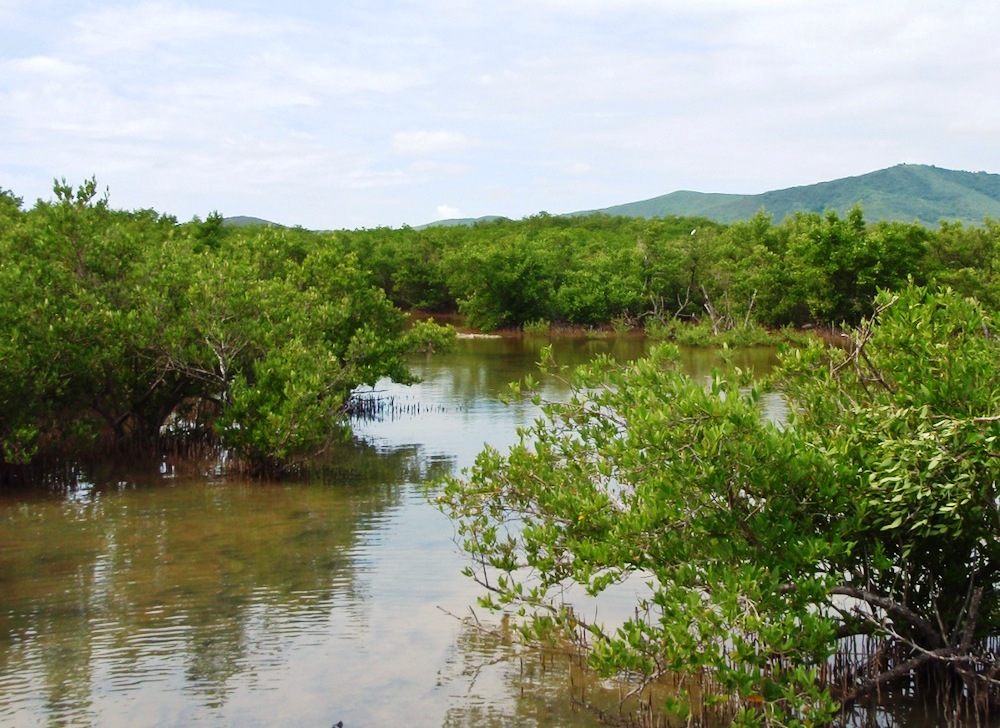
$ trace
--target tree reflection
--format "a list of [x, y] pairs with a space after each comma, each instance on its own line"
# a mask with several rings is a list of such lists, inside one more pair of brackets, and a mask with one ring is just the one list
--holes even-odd
[[[601, 715], [612, 716], [626, 724], [629, 717], [619, 705], [623, 693], [611, 684], [602, 682], [584, 667], [578, 654], [557, 649], [542, 651], [520, 647], [517, 637], [505, 622], [487, 626], [473, 619], [464, 620], [452, 662], [445, 679], [466, 686], [467, 693], [461, 701], [450, 706], [442, 728], [457, 728], [461, 726], [569, 726], [587, 728], [607, 725]], [[507, 696], [505, 701], [498, 700], [497, 695]]]
[[[0, 701], [0, 716], [30, 705], [56, 722], [80, 720], [99, 693], [131, 690], [137, 683], [183, 674], [183, 690], [208, 709], [224, 704], [237, 679], [252, 680], [258, 665], [279, 663], [303, 636], [327, 631], [331, 609], [346, 610], [351, 627], [360, 634], [366, 629], [368, 592], [360, 540], [399, 507], [403, 484], [418, 482], [448, 463], [424, 463], [418, 447], [381, 451], [357, 441], [343, 444], [323, 474], [305, 482], [264, 483], [184, 477], [163, 478], [158, 469], [125, 475], [118, 467], [101, 471], [109, 478], [98, 483], [82, 479], [65, 485], [62, 496], [35, 494], [0, 507], [0, 684], [9, 695]], [[7, 689], [17, 675], [32, 676], [14, 698]]]

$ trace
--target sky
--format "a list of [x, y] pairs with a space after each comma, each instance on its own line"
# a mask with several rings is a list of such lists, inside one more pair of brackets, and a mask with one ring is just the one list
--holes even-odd
[[862, 174], [904, 162], [1000, 174], [1000, 4], [993, 0], [377, 0], [191, 1], [0, 0], [0, 187], [22, 198], [26, 207], [51, 198], [55, 178], [77, 185], [94, 176], [115, 209], [153, 209], [184, 221], [211, 214], [248, 215], [312, 230], [415, 226], [446, 218], [500, 215], [512, 218], [596, 209], [684, 190], [751, 194]]

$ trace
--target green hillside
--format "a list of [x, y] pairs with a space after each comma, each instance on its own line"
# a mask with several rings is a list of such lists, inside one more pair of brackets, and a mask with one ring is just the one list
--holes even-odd
[[748, 218], [762, 209], [771, 213], [777, 222], [796, 211], [815, 212], [834, 210], [844, 213], [858, 203], [862, 206], [869, 221], [884, 220], [916, 221], [934, 227], [943, 219], [978, 225], [987, 217], [1000, 219], [1000, 175], [980, 172], [953, 171], [926, 165], [901, 164], [890, 168], [858, 176], [753, 195], [722, 194], [681, 191], [650, 199], [591, 211], [633, 217], [659, 217], [668, 215], [701, 216], [720, 222], [730, 222]]
[[250, 216], [233, 216], [224, 218], [224, 225], [234, 227], [242, 227], [254, 225], [258, 225], [280, 227], [282, 226], [267, 220]]
[[508, 218], [492, 215], [475, 218], [454, 218], [439, 220], [428, 224], [416, 226], [415, 229], [419, 230], [434, 226], [445, 227], [467, 226], [481, 223], [490, 222]]

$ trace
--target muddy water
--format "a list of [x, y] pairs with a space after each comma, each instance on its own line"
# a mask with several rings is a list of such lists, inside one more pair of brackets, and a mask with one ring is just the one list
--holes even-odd
[[[465, 562], [453, 542], [453, 526], [428, 502], [427, 481], [470, 464], [485, 442], [502, 447], [514, 441], [514, 429], [535, 416], [530, 406], [501, 406], [494, 397], [508, 382], [533, 369], [539, 347], [529, 341], [465, 340], [455, 353], [415, 363], [425, 382], [407, 390], [387, 385], [381, 395], [392, 404], [383, 420], [358, 423], [356, 440], [339, 450], [331, 474], [308, 482], [262, 484], [226, 479], [180, 462], [113, 463], [72, 473], [42, 492], [0, 494], [0, 725], [207, 726], [391, 726], [595, 726], [597, 718], [572, 706], [573, 691], [587, 689], [569, 662], [508, 659], [503, 641], [462, 622], [478, 592], [459, 572]], [[642, 343], [577, 340], [559, 343], [556, 357], [570, 364], [609, 349], [623, 358], [640, 354]], [[693, 374], [706, 377], [714, 361], [710, 355], [689, 353], [685, 363]]]

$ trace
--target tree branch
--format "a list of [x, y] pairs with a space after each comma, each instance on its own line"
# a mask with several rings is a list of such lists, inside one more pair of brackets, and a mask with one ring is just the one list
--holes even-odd
[[856, 688], [840, 700], [846, 706], [870, 694], [878, 689], [892, 684], [906, 677], [914, 670], [934, 659], [945, 658], [955, 653], [954, 648], [944, 648], [929, 652], [924, 652], [913, 658], [896, 666], [890, 670], [880, 673]]
[[945, 643], [943, 637], [936, 631], [930, 622], [908, 608], [890, 599], [860, 588], [843, 585], [832, 588], [831, 594], [851, 597], [883, 610], [895, 620], [904, 622], [914, 628], [926, 646], [932, 649], [941, 648]]

